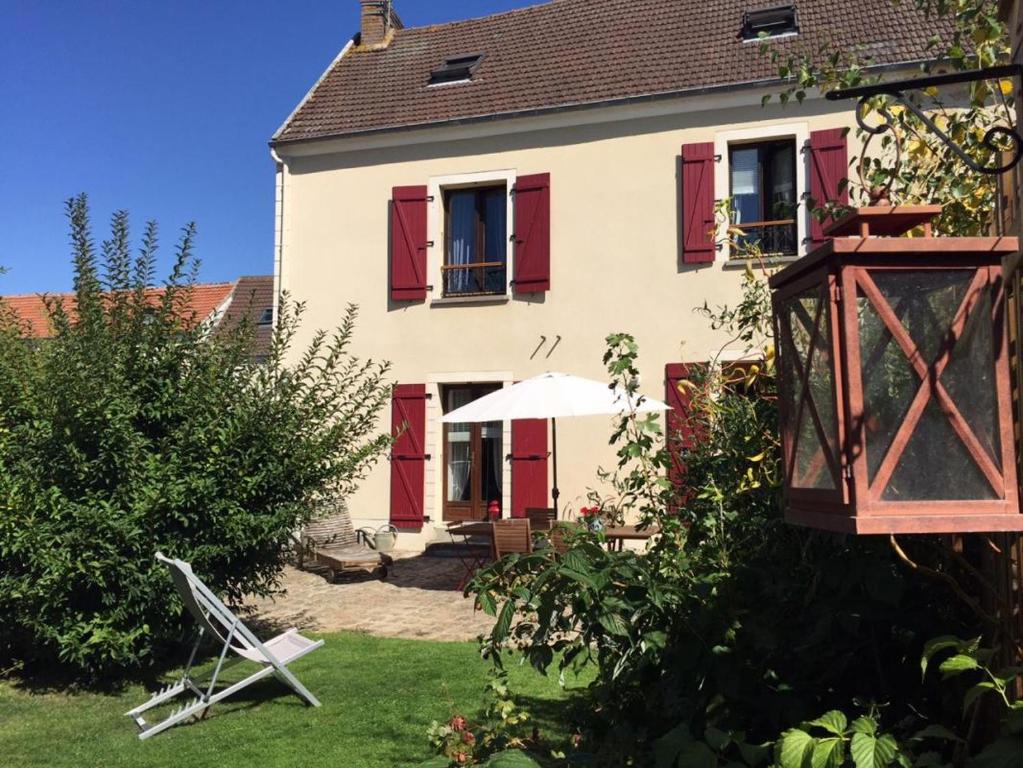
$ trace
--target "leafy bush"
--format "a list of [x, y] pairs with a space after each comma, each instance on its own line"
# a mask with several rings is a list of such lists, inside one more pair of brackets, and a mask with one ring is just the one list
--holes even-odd
[[775, 765], [784, 768], [885, 768], [892, 765], [938, 768], [968, 764], [977, 768], [1017, 768], [1023, 764], [1023, 702], [1015, 700], [1013, 692], [1023, 668], [1015, 667], [994, 671], [989, 664], [996, 655], [993, 649], [981, 649], [979, 640], [964, 640], [946, 635], [929, 641], [925, 647], [920, 667], [925, 675], [933, 661], [944, 656], [938, 668], [944, 681], [973, 677], [972, 684], [963, 690], [962, 705], [964, 720], [970, 718], [965, 730], [974, 731], [984, 705], [992, 700], [1001, 708], [999, 736], [969, 759], [969, 739], [953, 730], [935, 722], [925, 724], [917, 718], [906, 718], [888, 733], [881, 730], [882, 711], [874, 705], [851, 721], [843, 711], [833, 709], [816, 719], [787, 730], [775, 743]]
[[303, 307], [283, 300], [268, 359], [262, 365], [251, 362], [253, 329], [247, 325], [214, 334], [188, 309], [197, 263], [192, 255], [194, 226], [184, 229], [164, 291], [151, 291], [157, 254], [157, 226], [147, 225], [137, 256], [132, 257], [127, 214], [114, 215], [111, 234], [98, 256], [90, 232], [85, 196], [68, 201], [75, 273], [75, 298], [71, 304], [48, 300], [54, 338], [35, 345], [25, 342], [11, 312], [0, 310], [0, 618], [7, 657], [48, 664], [57, 663], [88, 676], [132, 669], [151, 662], [160, 643], [178, 638], [179, 613], [165, 569], [153, 562], [156, 550], [187, 560], [214, 590], [236, 600], [247, 594], [268, 594], [277, 587], [291, 533], [310, 519], [318, 496], [349, 493], [389, 443], [389, 435], [375, 434], [378, 414], [389, 398], [388, 364], [358, 359], [349, 353], [357, 312], [351, 305], [334, 334], [318, 333], [294, 367], [286, 363]]

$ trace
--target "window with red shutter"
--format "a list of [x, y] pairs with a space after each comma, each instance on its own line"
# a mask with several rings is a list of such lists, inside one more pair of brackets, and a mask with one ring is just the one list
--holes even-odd
[[[847, 206], [849, 199], [847, 185], [842, 180], [847, 179], [848, 165], [847, 129], [838, 128], [811, 132], [809, 140], [810, 188], [809, 209], [822, 208], [830, 201]], [[810, 233], [810, 249], [815, 248], [828, 240], [823, 231], [827, 221], [823, 223], [811, 214]]]
[[714, 194], [715, 155], [713, 142], [687, 144], [682, 147], [682, 163], [681, 184], [683, 244], [682, 250], [683, 264], [713, 263], [716, 250], [713, 230], [715, 225], [714, 208]]
[[527, 508], [548, 508], [548, 420], [537, 420], [513, 420], [511, 430], [512, 434], [511, 467], [511, 507], [512, 517], [520, 518], [525, 517]]
[[514, 271], [513, 286], [515, 294], [525, 294], [550, 291], [550, 223], [551, 219], [550, 202], [550, 173], [519, 176], [514, 187], [515, 196], [514, 205], [515, 216], [514, 231]]
[[391, 476], [390, 520], [395, 527], [401, 530], [420, 530], [424, 521], [425, 463], [428, 457], [425, 451], [426, 417], [426, 384], [405, 384], [395, 386], [392, 396], [392, 434], [397, 436], [390, 456]]
[[732, 236], [737, 248], [730, 253], [731, 258], [747, 258], [749, 252], [746, 247], [755, 247], [763, 256], [778, 257], [795, 256], [799, 253], [797, 183], [797, 152], [795, 139], [790, 138], [731, 144], [728, 148], [729, 199], [731, 204], [731, 223], [740, 228], [743, 233]]
[[428, 191], [426, 186], [396, 187], [392, 190], [390, 226], [390, 294], [393, 301], [421, 301], [427, 298], [427, 205]]

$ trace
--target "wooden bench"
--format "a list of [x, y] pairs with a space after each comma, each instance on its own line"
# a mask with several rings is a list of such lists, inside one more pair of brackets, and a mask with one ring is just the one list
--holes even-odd
[[386, 554], [365, 547], [365, 548], [338, 549], [314, 548], [311, 553], [314, 562], [328, 570], [330, 581], [334, 582], [339, 574], [348, 570], [364, 570], [370, 573], [379, 570], [381, 579], [385, 581], [393, 564], [393, 558]]

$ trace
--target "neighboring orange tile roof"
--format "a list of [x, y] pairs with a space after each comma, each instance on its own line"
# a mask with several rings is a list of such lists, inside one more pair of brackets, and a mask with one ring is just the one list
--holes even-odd
[[[49, 316], [45, 303], [45, 297], [62, 300], [67, 310], [74, 312], [74, 293], [61, 293], [59, 294], [45, 294], [0, 296], [0, 301], [9, 306], [28, 329], [28, 338], [49, 338], [52, 333]], [[201, 322], [207, 319], [230, 298], [235, 287], [235, 283], [214, 283], [192, 285], [189, 306], [196, 319]], [[147, 290], [147, 298], [155, 303], [164, 293], [164, 288], [152, 288]]]
[[[274, 138], [274, 144], [447, 122], [467, 121], [634, 99], [669, 96], [701, 89], [777, 81], [777, 68], [754, 41], [744, 43], [739, 37], [744, 11], [783, 4], [784, 0], [555, 0], [547, 3], [480, 18], [425, 27], [397, 29], [389, 46], [381, 51], [354, 47], [337, 60]], [[906, 2], [899, 4], [886, 0], [796, 0], [800, 34], [772, 42], [781, 52], [816, 51], [827, 42], [844, 52], [860, 49], [878, 65], [900, 64], [933, 58], [927, 40], [949, 27]], [[427, 87], [431, 72], [451, 57], [479, 53], [486, 55], [469, 83]], [[410, 0], [394, 0], [397, 12]]]

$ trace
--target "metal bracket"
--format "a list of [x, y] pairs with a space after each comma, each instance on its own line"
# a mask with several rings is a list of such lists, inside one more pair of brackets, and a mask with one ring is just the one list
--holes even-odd
[[997, 154], [1003, 150], [995, 141], [996, 136], [1006, 137], [1012, 144], [1012, 157], [1007, 163], [991, 166], [983, 166], [967, 155], [961, 147], [915, 104], [906, 95], [906, 91], [994, 79], [1016, 78], [1018, 87], [1023, 79], [1023, 64], [1010, 64], [996, 67], [881, 83], [866, 86], [830, 91], [825, 96], [826, 100], [834, 101], [857, 98], [856, 120], [859, 127], [870, 135], [879, 135], [892, 129], [896, 122], [886, 107], [882, 107], [879, 113], [885, 120], [880, 125], [872, 126], [864, 122], [870, 98], [877, 96], [888, 96], [910, 111], [965, 164], [976, 172], [994, 175], [1004, 173], [1015, 168], [1023, 156], [1023, 140], [1015, 126], [995, 126], [989, 129], [982, 140], [983, 145]]

